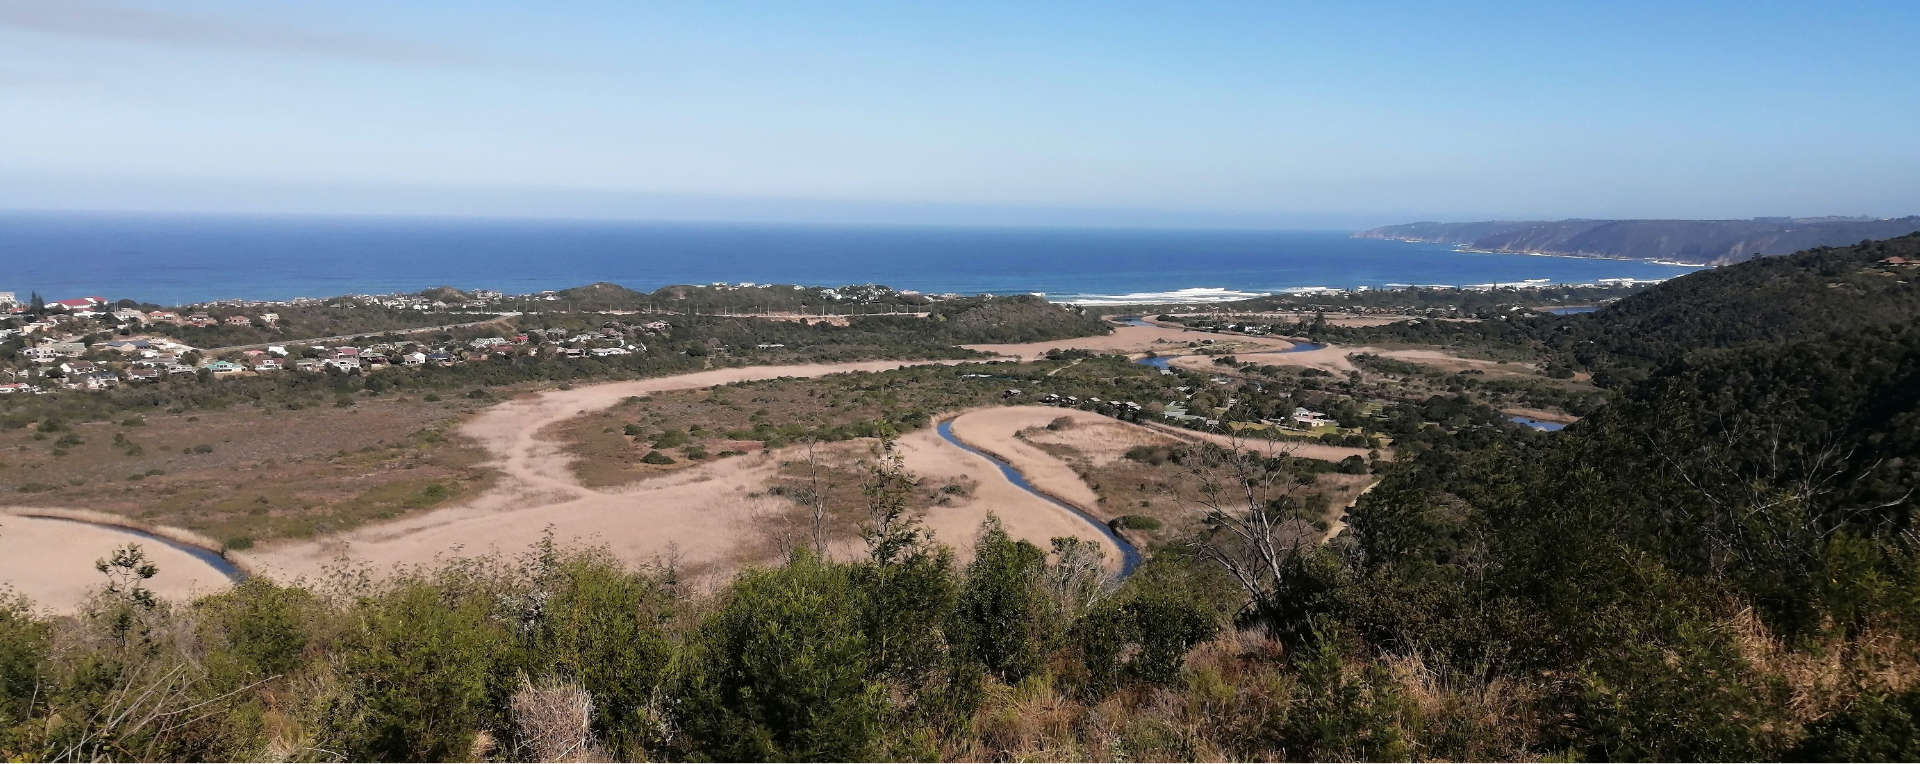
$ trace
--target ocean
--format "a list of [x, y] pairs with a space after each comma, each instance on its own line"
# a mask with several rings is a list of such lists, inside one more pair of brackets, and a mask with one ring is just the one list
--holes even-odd
[[1040, 293], [1052, 300], [1095, 304], [1134, 301], [1207, 301], [1273, 293], [1292, 288], [1501, 283], [1536, 279], [1582, 284], [1605, 278], [1662, 279], [1696, 269], [1642, 262], [1456, 252], [1449, 246], [1350, 238], [1338, 231], [1161, 230], [721, 224], [349, 217], [254, 217], [0, 212], [0, 290], [59, 299], [89, 295], [173, 305], [232, 298], [271, 299], [412, 291], [443, 285], [523, 293], [607, 281], [641, 290], [686, 283], [882, 284], [933, 293]]

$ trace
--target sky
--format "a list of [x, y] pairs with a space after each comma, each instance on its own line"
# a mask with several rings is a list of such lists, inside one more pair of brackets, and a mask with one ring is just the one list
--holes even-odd
[[1920, 3], [1636, 2], [1589, 3], [1183, 2], [634, 2], [630, 0], [333, 0], [305, 3], [246, 0], [0, 0], [0, 209], [44, 209], [1094, 226], [1353, 228], [1413, 220], [1592, 217], [1741, 218], [1761, 215], [1920, 214], [1920, 80], [1911, 51], [1920, 34]]

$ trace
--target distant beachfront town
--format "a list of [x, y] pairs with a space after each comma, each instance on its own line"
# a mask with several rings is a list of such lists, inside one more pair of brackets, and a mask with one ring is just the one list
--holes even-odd
[[[509, 295], [480, 289], [447, 300], [419, 294], [266, 301], [236, 300], [195, 305], [188, 309], [169, 310], [91, 296], [49, 300], [22, 300], [15, 292], [0, 292], [0, 346], [21, 362], [0, 369], [0, 395], [41, 394], [57, 390], [107, 390], [126, 384], [153, 383], [175, 376], [235, 377], [290, 372], [368, 372], [394, 366], [449, 366], [518, 354], [605, 358], [645, 351], [644, 336], [671, 331], [665, 320], [613, 323], [588, 331], [542, 329], [451, 341], [389, 339], [395, 335], [436, 334], [442, 340], [453, 329], [491, 325], [519, 312], [503, 310]], [[282, 312], [309, 311], [317, 307], [339, 312], [361, 309], [442, 317], [419, 327], [393, 321], [332, 337], [199, 347], [169, 335], [208, 329], [273, 330], [282, 324]], [[557, 300], [552, 292], [512, 297], [516, 303]], [[381, 337], [386, 340], [357, 345], [349, 335]]]
[[[171, 307], [93, 296], [51, 299], [0, 291], [0, 396], [42, 394], [62, 390], [99, 391], [181, 377], [216, 379], [292, 373], [371, 373], [393, 367], [450, 366], [512, 357], [611, 358], [647, 352], [649, 342], [669, 340], [676, 327], [667, 319], [690, 312], [684, 294], [696, 293], [708, 300], [699, 315], [845, 324], [854, 316], [929, 316], [927, 305], [966, 298], [957, 294], [927, 294], [875, 285], [808, 287], [746, 283], [665, 288], [651, 295], [608, 284], [516, 295], [492, 290], [429, 289], [418, 293], [265, 300], [226, 300]], [[1233, 300], [1349, 296], [1355, 301], [1342, 309], [1366, 314], [1365, 295], [1414, 290], [1472, 293], [1558, 289], [1623, 290], [1653, 282], [1630, 279], [1604, 279], [1592, 284], [1553, 284], [1543, 280], [1464, 286], [1392, 285], [1383, 289], [1302, 287], [1265, 295], [1207, 288], [1133, 297], [1124, 304], [1183, 311]], [[763, 352], [787, 347], [777, 342], [746, 343], [739, 350]], [[700, 352], [724, 356], [736, 349], [709, 342]], [[1122, 303], [1092, 299], [1082, 309], [1108, 310]]]

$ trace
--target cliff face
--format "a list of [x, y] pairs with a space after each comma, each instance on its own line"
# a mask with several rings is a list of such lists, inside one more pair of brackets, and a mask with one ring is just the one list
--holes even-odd
[[1613, 220], [1493, 221], [1462, 223], [1415, 223], [1382, 227], [1358, 233], [1354, 237], [1455, 244], [1483, 251], [1642, 259], [1667, 259], [1720, 265], [1764, 255], [1784, 254], [1814, 247], [1847, 245], [1870, 239], [1886, 239], [1920, 231], [1920, 215], [1893, 219], [1817, 218], [1737, 220]]

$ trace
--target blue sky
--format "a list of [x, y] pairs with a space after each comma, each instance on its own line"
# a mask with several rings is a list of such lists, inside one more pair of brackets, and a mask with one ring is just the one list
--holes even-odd
[[524, 2], [0, 0], [0, 208], [109, 209], [991, 224], [1348, 227], [1407, 220], [1501, 217], [1721, 217], [1920, 213], [1920, 85], [1911, 51], [1920, 34], [1920, 3], [1620, 2], [1601, 4], [1181, 2], [752, 3]]

